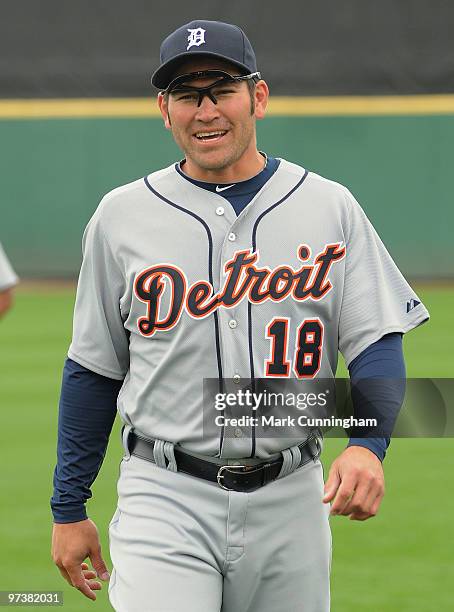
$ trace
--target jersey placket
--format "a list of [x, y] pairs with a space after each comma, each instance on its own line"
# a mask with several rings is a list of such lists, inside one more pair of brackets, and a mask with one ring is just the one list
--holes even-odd
[[[228, 308], [222, 306], [219, 310], [219, 319], [220, 341], [224, 376], [227, 381], [225, 392], [237, 392], [249, 378], [249, 351], [248, 332], [247, 299], [243, 299], [237, 304]], [[244, 215], [236, 216], [230, 204], [226, 202], [224, 206], [219, 206], [218, 210], [223, 209], [223, 214], [219, 215], [224, 221], [224, 238], [222, 243], [220, 255], [219, 286], [221, 290], [224, 285], [226, 276], [224, 270], [226, 262], [231, 261], [237, 252], [246, 250], [250, 248], [250, 241], [245, 230]], [[230, 458], [250, 456], [252, 447], [252, 434], [251, 427], [243, 427], [227, 425], [224, 428], [221, 455]], [[230, 416], [227, 409], [223, 415]]]

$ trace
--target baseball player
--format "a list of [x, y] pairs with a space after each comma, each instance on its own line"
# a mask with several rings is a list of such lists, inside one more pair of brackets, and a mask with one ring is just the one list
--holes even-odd
[[[382, 463], [390, 437], [351, 437], [348, 446], [332, 464], [325, 486], [320, 458], [320, 431], [306, 427], [299, 438], [258, 435], [254, 424], [206, 426], [215, 411], [204, 399], [204, 380], [215, 380], [218, 393], [259, 380], [282, 380], [293, 394], [321, 379], [334, 379], [339, 349], [346, 360], [352, 381], [383, 377], [405, 378], [401, 336], [427, 319], [428, 312], [402, 276], [353, 195], [345, 187], [289, 161], [268, 156], [256, 145], [256, 121], [265, 117], [269, 91], [257, 67], [253, 48], [242, 29], [226, 23], [197, 20], [178, 28], [162, 42], [159, 66], [152, 77], [164, 123], [185, 155], [183, 160], [108, 193], [86, 227], [74, 318], [73, 337], [64, 369], [60, 405], [58, 451], [52, 507], [54, 517], [53, 558], [65, 579], [91, 600], [107, 579], [112, 608], [122, 612], [271, 612], [284, 611], [326, 612], [330, 607], [329, 578], [331, 559], [330, 513], [364, 521], [377, 513], [384, 491]], [[103, 459], [117, 406], [121, 417], [124, 452], [118, 484], [118, 505], [109, 528], [113, 568], [111, 576], [102, 557], [96, 526], [86, 515], [85, 504]], [[365, 398], [383, 412], [397, 412], [402, 400], [391, 389], [388, 396]], [[357, 400], [354, 413], [360, 414], [365, 407]]]
[[0, 242], [0, 318], [11, 308], [13, 299], [13, 287], [18, 283], [18, 279], [11, 265]]

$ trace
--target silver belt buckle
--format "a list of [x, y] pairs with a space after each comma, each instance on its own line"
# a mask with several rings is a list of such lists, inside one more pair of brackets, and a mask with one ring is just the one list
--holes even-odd
[[223, 480], [224, 476], [223, 472], [227, 470], [227, 471], [233, 469], [248, 469], [246, 468], [250, 466], [240, 465], [224, 465], [219, 468], [217, 475], [217, 482], [219, 486], [223, 489], [227, 491], [233, 491], [234, 489], [229, 488], [223, 485], [221, 481]]

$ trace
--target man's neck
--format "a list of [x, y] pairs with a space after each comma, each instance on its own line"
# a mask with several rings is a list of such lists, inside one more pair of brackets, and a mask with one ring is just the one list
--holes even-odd
[[234, 183], [247, 180], [255, 176], [263, 170], [266, 164], [266, 157], [256, 149], [254, 155], [249, 159], [242, 159], [228, 167], [217, 170], [211, 170], [202, 168], [194, 163], [189, 158], [182, 161], [180, 167], [185, 174], [191, 178], [205, 182], [221, 184]]

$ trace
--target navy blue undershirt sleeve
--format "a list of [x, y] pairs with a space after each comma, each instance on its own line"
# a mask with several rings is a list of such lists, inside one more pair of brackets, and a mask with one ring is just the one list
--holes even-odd
[[51, 505], [55, 523], [77, 522], [87, 518], [85, 503], [91, 496], [90, 488], [98, 473], [105, 455], [110, 434], [116, 414], [116, 402], [119, 391], [123, 383], [100, 375], [89, 370], [68, 358], [64, 365], [59, 409], [57, 455], [57, 463], [54, 474], [54, 488]]
[[[397, 418], [404, 399], [406, 374], [402, 343], [402, 335], [398, 333], [392, 333], [384, 336], [379, 340], [368, 347], [349, 364], [349, 371], [352, 388], [357, 387], [361, 392], [352, 393], [354, 415], [357, 418], [371, 417], [373, 411], [380, 415], [386, 415], [386, 431], [390, 429]], [[355, 437], [354, 432], [347, 446], [361, 446], [367, 448], [376, 454], [382, 462], [390, 442], [390, 437]], [[387, 379], [381, 384], [371, 384], [370, 379]], [[371, 414], [371, 406], [374, 408]]]

